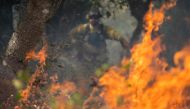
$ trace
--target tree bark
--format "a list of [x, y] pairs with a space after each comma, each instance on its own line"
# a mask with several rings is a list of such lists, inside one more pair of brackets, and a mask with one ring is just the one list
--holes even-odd
[[5, 61], [9, 68], [10, 68], [15, 72], [16, 72], [24, 67], [24, 63], [23, 63], [25, 56], [25, 54], [35, 47], [40, 40], [41, 40], [43, 32], [45, 27], [45, 23], [52, 17], [62, 0], [29, 0], [27, 4], [27, 7], [22, 20], [18, 26], [15, 32], [13, 33], [8, 45], [6, 52], [6, 54]]
[[[15, 73], [20, 69], [24, 68], [24, 64], [23, 60], [25, 59], [25, 54], [35, 47], [42, 37], [43, 32], [45, 27], [45, 23], [52, 17], [62, 0], [30, 0], [27, 2], [27, 6], [24, 14], [23, 19], [21, 19], [20, 23], [17, 28], [15, 32], [13, 33], [6, 50], [5, 59], [3, 63], [7, 66], [3, 66], [0, 63], [0, 103], [5, 103], [6, 108], [7, 108], [6, 103], [7, 99], [12, 95], [16, 95], [16, 90], [13, 85], [12, 81], [15, 77]], [[14, 103], [13, 105], [10, 106], [14, 106]]]

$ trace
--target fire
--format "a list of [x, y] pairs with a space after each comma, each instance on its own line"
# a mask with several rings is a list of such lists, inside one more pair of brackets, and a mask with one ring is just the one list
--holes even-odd
[[[49, 91], [49, 92], [51, 95], [55, 95], [54, 98], [55, 102], [54, 100], [55, 104], [53, 105], [55, 105], [55, 109], [74, 109], [74, 106], [70, 103], [69, 102], [71, 95], [77, 91], [77, 89], [74, 83], [73, 82], [65, 81], [62, 83], [60, 83], [56, 81], [53, 80], [50, 86]], [[56, 76], [56, 79], [54, 80], [58, 80], [57, 79], [57, 75], [50, 77], [53, 78], [51, 77], [55, 78]]]
[[41, 65], [45, 65], [45, 63], [47, 56], [47, 52], [46, 54], [47, 48], [47, 44], [37, 53], [36, 54], [35, 50], [32, 50], [26, 54], [25, 60], [27, 61], [34, 60], [39, 60], [39, 64]]
[[[104, 98], [106, 104], [105, 109], [187, 109], [189, 104], [188, 103], [189, 99], [190, 73], [190, 48], [187, 46], [183, 49], [175, 54], [174, 61], [176, 66], [168, 69], [168, 64], [165, 60], [160, 58], [160, 54], [164, 48], [161, 44], [160, 37], [152, 38], [153, 33], [157, 32], [165, 19], [165, 11], [175, 6], [176, 1], [164, 3], [159, 9], [155, 9], [151, 3], [150, 8], [144, 18], [144, 30], [142, 42], [134, 46], [131, 51], [131, 55], [130, 59], [125, 59], [122, 61], [120, 66], [113, 66], [101, 77], [99, 81], [99, 85], [104, 87], [100, 95], [100, 96]], [[36, 83], [39, 78], [41, 83], [44, 78], [45, 80], [47, 75], [44, 75], [44, 67], [47, 56], [46, 52], [47, 48], [47, 44], [37, 53], [33, 50], [26, 55], [26, 60], [39, 60], [39, 66], [35, 72], [32, 76], [30, 81], [26, 89], [21, 92], [22, 100], [20, 101], [25, 102], [20, 106], [16, 106], [15, 109], [18, 109], [25, 106], [25, 104], [31, 105], [33, 99], [35, 105], [31, 108], [35, 108], [56, 109], [80, 109], [81, 107], [72, 103], [71, 97], [76, 91], [77, 93], [77, 88], [74, 83], [67, 81], [61, 83], [57, 82], [58, 77], [56, 76], [51, 77], [51, 82], [48, 86], [46, 94], [40, 90], [40, 83]], [[76, 93], [76, 97], [78, 101], [79, 96]], [[50, 100], [51, 97], [54, 100]], [[42, 97], [43, 99], [39, 98]]]
[[163, 4], [160, 9], [154, 9], [152, 3], [149, 10], [145, 16], [144, 20], [145, 24], [144, 26], [145, 30], [143, 37], [142, 42], [134, 46], [132, 50], [132, 55], [130, 59], [124, 59], [119, 67], [112, 67], [99, 79], [100, 85], [104, 86], [104, 89], [101, 95], [105, 100], [107, 105], [112, 109], [181, 109], [188, 108], [187, 105], [188, 105], [187, 100], [189, 99], [188, 94], [188, 88], [190, 85], [190, 73], [189, 75], [190, 65], [189, 63], [190, 59], [190, 49], [187, 47], [180, 51], [175, 54], [174, 59], [176, 66], [169, 69], [167, 69], [168, 65], [164, 59], [160, 59], [159, 55], [162, 51], [164, 47], [160, 43], [160, 38], [158, 37], [152, 40], [152, 34], [158, 31], [165, 18], [165, 11], [169, 9], [175, 5], [175, 0], [174, 2], [168, 3]]
[[[26, 61], [36, 60], [39, 61], [39, 65], [38, 65], [36, 70], [32, 76], [31, 77], [28, 84], [27, 84], [26, 88], [20, 91], [21, 99], [20, 98], [19, 103], [16, 107], [15, 105], [15, 109], [35, 108], [50, 109], [72, 109], [79, 108], [71, 103], [70, 104], [71, 99], [71, 95], [77, 91], [76, 88], [75, 84], [73, 82], [65, 81], [63, 83], [59, 83], [58, 81], [58, 77], [57, 75], [49, 77], [47, 73], [46, 74], [44, 68], [47, 56], [47, 52], [46, 54], [47, 48], [47, 44], [37, 53], [35, 53], [35, 50], [32, 50], [26, 54]], [[44, 91], [40, 88], [44, 87], [46, 91]]]
[[47, 44], [37, 53], [35, 53], [35, 50], [32, 50], [26, 54], [26, 56], [25, 60], [28, 61], [35, 60], [39, 60], [40, 67], [38, 67], [32, 76], [29, 82], [29, 84], [26, 89], [21, 92], [22, 99], [23, 101], [27, 101], [31, 93], [32, 88], [34, 83], [35, 83], [36, 79], [42, 75], [43, 71], [43, 67], [45, 64], [46, 59], [47, 55], [46, 53], [47, 49]]

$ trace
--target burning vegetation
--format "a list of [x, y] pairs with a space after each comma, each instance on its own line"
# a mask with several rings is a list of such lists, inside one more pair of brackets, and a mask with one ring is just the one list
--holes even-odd
[[[176, 1], [173, 0], [162, 4], [159, 8], [155, 7], [153, 3], [151, 3], [147, 12], [144, 17], [144, 30], [142, 34], [142, 41], [132, 47], [130, 56], [123, 59], [120, 65], [111, 67], [103, 71], [97, 75], [97, 78], [93, 79], [93, 89], [89, 91], [89, 96], [86, 96], [80, 87], [78, 87], [76, 83], [69, 81], [64, 81], [60, 82], [57, 74], [49, 75], [46, 70], [46, 61], [48, 56], [47, 51], [48, 47], [47, 43], [37, 54], [34, 49], [27, 53], [26, 52], [25, 62], [38, 61], [35, 72], [31, 75], [27, 75], [22, 73], [18, 73], [19, 76], [12, 81], [17, 90], [16, 98], [18, 102], [15, 104], [14, 109], [190, 109], [189, 103], [190, 79], [190, 49], [188, 44], [181, 50], [175, 53], [173, 59], [176, 66], [169, 66], [166, 60], [160, 54], [166, 49], [161, 43], [160, 35], [158, 32], [162, 24], [169, 17], [165, 16], [166, 11], [172, 9], [176, 5]], [[21, 80], [19, 77], [25, 78]], [[6, 103], [4, 107], [8, 106]]]
[[190, 77], [189, 76], [189, 66], [188, 62], [190, 58], [189, 50], [188, 46], [176, 53], [174, 57], [175, 67], [169, 67], [167, 63], [164, 59], [160, 59], [160, 54], [164, 48], [160, 43], [160, 37], [152, 38], [153, 33], [159, 30], [159, 28], [163, 22], [165, 17], [165, 11], [174, 6], [175, 2], [171, 4], [163, 4], [160, 9], [153, 9], [151, 4], [149, 11], [146, 14], [144, 19], [145, 25], [145, 32], [143, 33], [143, 37], [142, 42], [134, 46], [132, 50], [130, 59], [124, 59], [120, 67], [114, 67], [110, 69], [105, 75], [100, 78], [100, 84], [105, 87], [101, 95], [105, 100], [108, 105], [111, 109], [188, 109], [189, 107], [188, 103], [189, 99], [188, 90]]

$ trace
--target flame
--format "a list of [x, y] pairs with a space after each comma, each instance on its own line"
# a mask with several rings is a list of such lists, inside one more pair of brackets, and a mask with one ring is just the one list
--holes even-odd
[[[77, 89], [74, 83], [73, 82], [65, 81], [63, 83], [53, 82], [52, 80], [52, 82], [49, 89], [49, 93], [52, 95], [53, 95], [57, 94], [54, 99], [55, 99], [55, 109], [74, 109], [72, 105], [68, 102], [70, 99], [71, 94], [77, 91]], [[54, 77], [57, 75], [53, 76]]]
[[35, 60], [39, 60], [39, 64], [41, 65], [45, 65], [45, 63], [47, 56], [47, 52], [46, 54], [47, 48], [47, 44], [37, 53], [36, 54], [35, 50], [32, 50], [26, 54], [25, 60], [28, 61]]
[[[48, 77], [47, 73], [45, 73], [44, 69], [45, 63], [47, 56], [47, 52], [46, 54], [47, 48], [47, 44], [37, 53], [36, 54], [35, 50], [32, 50], [26, 54], [26, 56], [25, 60], [29, 62], [29, 61], [33, 60], [37, 60], [39, 61], [39, 65], [38, 65], [36, 70], [30, 79], [28, 84], [26, 88], [20, 91], [21, 97], [22, 97], [19, 102], [20, 104], [19, 103], [16, 107], [15, 105], [15, 109], [34, 108], [54, 109], [73, 109], [76, 107], [74, 105], [68, 102], [70, 99], [71, 94], [77, 91], [74, 83], [67, 81], [62, 82], [64, 83], [59, 83], [58, 81], [58, 77], [57, 75], [51, 76], [49, 80], [50, 82], [51, 83], [47, 84], [48, 79], [46, 78]], [[41, 87], [40, 85], [43, 84], [44, 85], [43, 81], [44, 82], [46, 82], [45, 85], [49, 87], [50, 88], [46, 88], [47, 92], [46, 93], [42, 92]], [[51, 100], [53, 97], [53, 101]]]
[[145, 25], [144, 24], [145, 31], [143, 37], [142, 42], [136, 45], [132, 49], [132, 55], [130, 59], [124, 59], [119, 67], [116, 66], [111, 68], [99, 79], [100, 85], [104, 86], [104, 90], [102, 91], [101, 96], [105, 99], [106, 103], [110, 108], [108, 109], [181, 109], [188, 108], [187, 105], [188, 105], [187, 100], [189, 99], [188, 94], [188, 88], [190, 85], [190, 72], [189, 74], [190, 66], [190, 51], [189, 47], [186, 47], [182, 50], [176, 53], [174, 57], [174, 61], [177, 66], [167, 69], [168, 65], [164, 59], [160, 59], [159, 54], [162, 52], [163, 48], [160, 43], [160, 38], [158, 37], [153, 40], [152, 35], [153, 33], [158, 31], [165, 18], [165, 11], [173, 7], [176, 3], [175, 1], [171, 3], [166, 3], [162, 5], [160, 9], [153, 9], [153, 4], [150, 5], [150, 9], [146, 14], [144, 19]]
[[[134, 46], [131, 51], [132, 54], [130, 59], [127, 58], [123, 59], [120, 66], [114, 66], [109, 69], [99, 80], [100, 86], [105, 86], [100, 96], [104, 98], [106, 105], [106, 109], [185, 109], [189, 108], [188, 105], [189, 98], [190, 74], [190, 48], [187, 46], [183, 49], [175, 54], [174, 58], [174, 62], [176, 66], [168, 69], [168, 64], [163, 58], [162, 60], [159, 56], [164, 48], [161, 44], [159, 36], [152, 40], [153, 33], [157, 32], [165, 19], [165, 11], [175, 6], [176, 2], [167, 2], [162, 5], [159, 9], [155, 9], [151, 3], [150, 8], [144, 18], [144, 30], [142, 42]], [[78, 107], [69, 102], [72, 93], [77, 92], [77, 88], [74, 83], [67, 81], [61, 83], [57, 82], [57, 76], [53, 76], [55, 77], [51, 77], [51, 83], [48, 88], [48, 95], [45, 97], [54, 97], [56, 104], [56, 109], [79, 109], [82, 107]], [[45, 61], [47, 57], [46, 51], [48, 46], [44, 46], [41, 51], [37, 53], [33, 50], [26, 55], [26, 61], [35, 60], [39, 60], [40, 65], [35, 72], [31, 78], [30, 82], [27, 88], [22, 91], [22, 101], [26, 101], [30, 98], [31, 94], [35, 94], [36, 92], [40, 92], [35, 84], [36, 79], [40, 77], [44, 74], [43, 66], [45, 65]], [[42, 104], [48, 104], [48, 99]], [[18, 106], [14, 108], [16, 109], [21, 108]], [[47, 109], [52, 109], [47, 106]], [[34, 91], [34, 85], [36, 89]], [[32, 92], [35, 91], [35, 93]]]
[[34, 60], [39, 60], [39, 68], [38, 66], [36, 70], [30, 79], [28, 84], [26, 88], [27, 89], [22, 90], [21, 93], [21, 97], [22, 97], [21, 101], [26, 102], [27, 102], [27, 101], [32, 94], [34, 92], [32, 92], [35, 86], [36, 88], [37, 86], [33, 84], [35, 84], [37, 79], [41, 78], [45, 75], [43, 75], [44, 72], [43, 67], [44, 67], [47, 56], [47, 52], [46, 54], [47, 48], [47, 44], [44, 46], [43, 46], [41, 50], [37, 53], [35, 53], [35, 50], [31, 50], [30, 52], [26, 53], [26, 55], [25, 60], [29, 62], [29, 61]]

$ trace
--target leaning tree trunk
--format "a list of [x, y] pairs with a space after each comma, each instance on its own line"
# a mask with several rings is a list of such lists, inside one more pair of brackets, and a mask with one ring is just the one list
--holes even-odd
[[26, 8], [25, 14], [22, 20], [18, 26], [16, 30], [13, 34], [10, 40], [7, 48], [6, 53], [5, 61], [8, 66], [15, 72], [24, 67], [23, 61], [26, 53], [30, 50], [33, 49], [40, 40], [42, 36], [43, 31], [45, 27], [45, 23], [50, 19], [55, 12], [62, 0], [29, 0], [27, 4], [27, 10]]
[[[25, 54], [36, 46], [36, 45], [40, 40], [42, 36], [43, 31], [45, 27], [45, 23], [46, 23], [48, 19], [50, 19], [55, 12], [55, 11], [59, 6], [59, 5], [62, 0], [28, 0], [27, 5], [24, 16], [13, 35], [12, 36], [7, 47], [4, 65], [8, 65], [3, 67], [0, 63], [0, 104], [6, 101], [10, 96], [15, 94], [17, 92], [12, 84], [12, 81], [15, 75], [13, 74], [16, 72], [24, 66], [23, 61], [25, 57]], [[8, 108], [6, 105], [4, 106]], [[0, 108], [2, 108], [1, 105]]]

